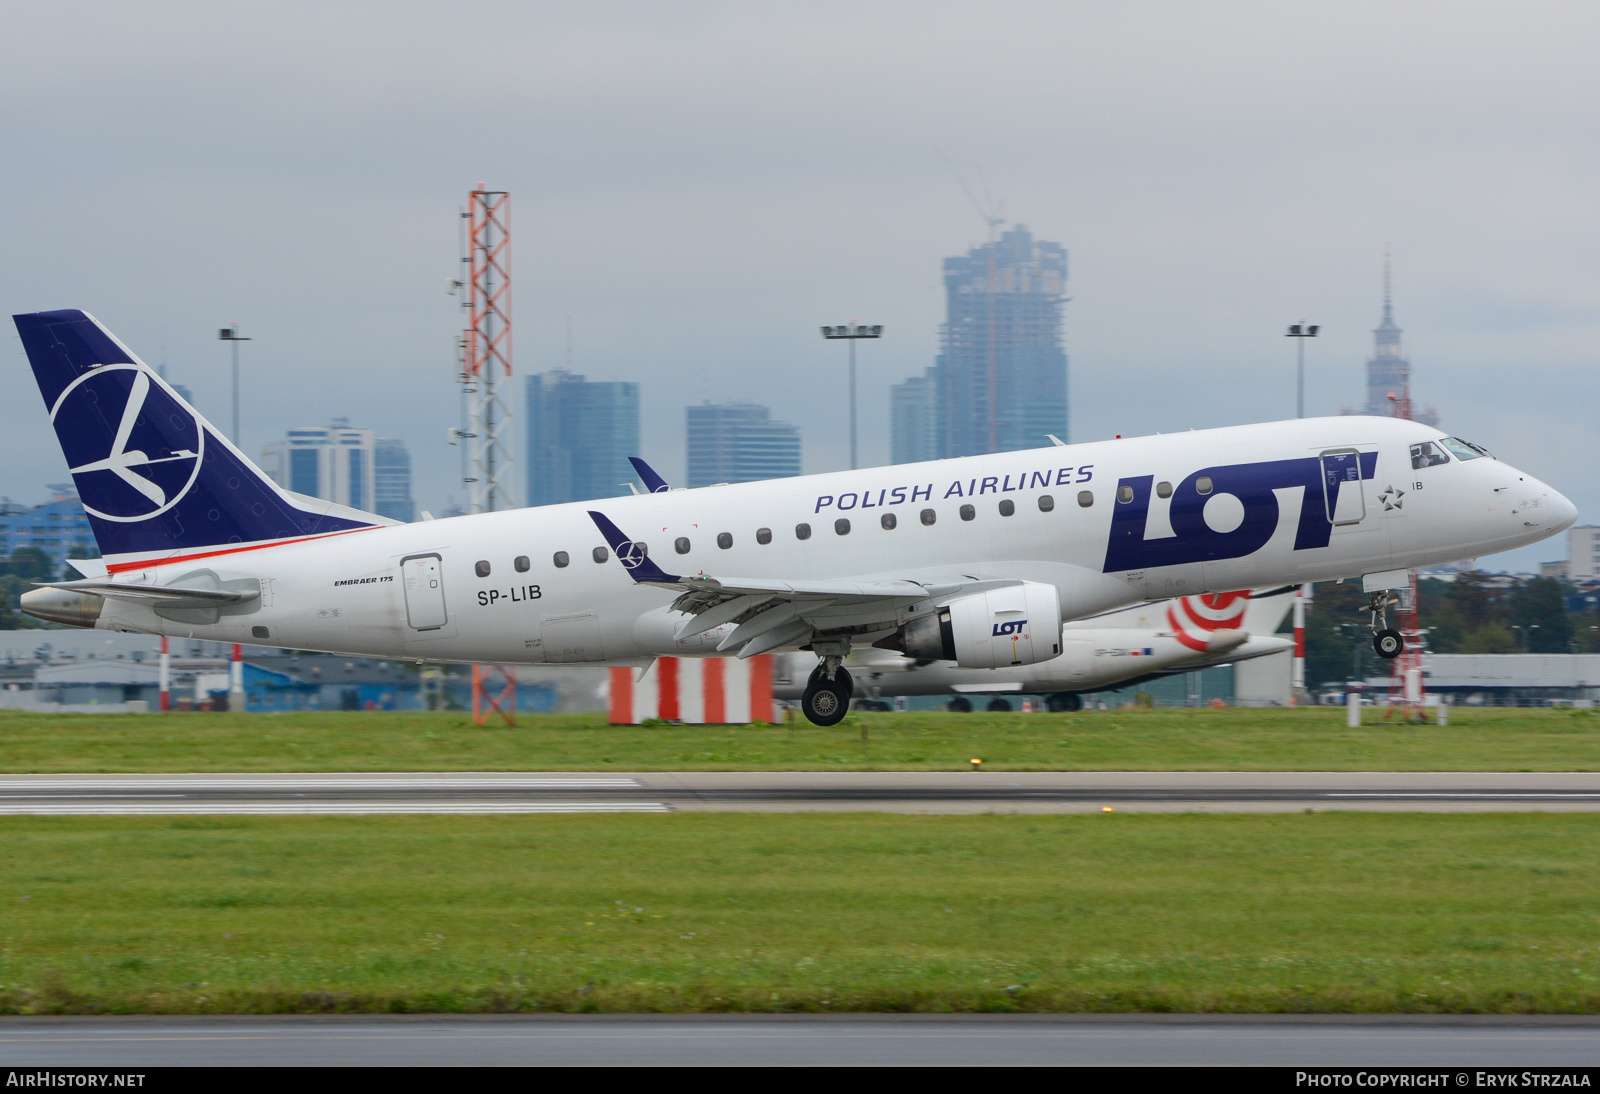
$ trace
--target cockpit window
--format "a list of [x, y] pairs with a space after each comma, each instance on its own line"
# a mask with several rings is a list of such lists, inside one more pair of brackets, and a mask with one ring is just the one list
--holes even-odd
[[1459, 460], [1465, 461], [1485, 457], [1492, 457], [1490, 453], [1482, 447], [1454, 437], [1449, 437], [1437, 442]]
[[1436, 443], [1428, 441], [1410, 445], [1411, 465], [1413, 469], [1421, 469], [1450, 462], [1449, 457]]

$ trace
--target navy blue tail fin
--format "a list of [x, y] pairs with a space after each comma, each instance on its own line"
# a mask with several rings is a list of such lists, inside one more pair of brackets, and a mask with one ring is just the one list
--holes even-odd
[[13, 316], [102, 555], [113, 556], [295, 538], [393, 522], [281, 490], [91, 316], [75, 309]]
[[648, 493], [667, 492], [669, 488], [667, 481], [640, 457], [629, 456], [629, 460], [645, 485]]

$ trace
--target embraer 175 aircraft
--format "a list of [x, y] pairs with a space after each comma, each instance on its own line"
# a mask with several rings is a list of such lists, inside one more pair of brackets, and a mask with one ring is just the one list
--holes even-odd
[[78, 626], [372, 656], [470, 663], [639, 663], [659, 655], [750, 655], [783, 648], [809, 650], [819, 659], [801, 705], [812, 722], [831, 725], [845, 716], [853, 685], [841, 662], [853, 646], [872, 645], [968, 667], [1029, 666], [1061, 655], [1061, 623], [1147, 600], [1338, 578], [1362, 578], [1379, 653], [1394, 657], [1402, 640], [1383, 622], [1388, 590], [1405, 582], [1408, 569], [1503, 551], [1539, 541], [1572, 525], [1577, 511], [1563, 495], [1469, 444], [1410, 421], [1358, 416], [1274, 422], [466, 516], [403, 524], [280, 489], [89, 314], [67, 310], [19, 315], [16, 324], [103, 557], [76, 567], [85, 577], [25, 593], [22, 609], [37, 617]]
[[[1062, 655], [1037, 664], [966, 670], [953, 661], [915, 659], [883, 649], [868, 648], [853, 651], [845, 664], [855, 682], [858, 707], [887, 710], [883, 696], [953, 695], [949, 710], [971, 711], [973, 696], [991, 696], [989, 710], [1011, 710], [1005, 695], [1043, 695], [1049, 711], [1081, 710], [1083, 694], [1129, 686], [1160, 676], [1229, 664], [1293, 650], [1293, 640], [1274, 636], [1297, 592], [1297, 585], [1253, 594], [1247, 591], [1192, 596], [1146, 603], [1062, 624]], [[784, 654], [774, 673], [774, 696], [784, 700], [802, 699], [809, 665], [794, 671], [809, 654]]]

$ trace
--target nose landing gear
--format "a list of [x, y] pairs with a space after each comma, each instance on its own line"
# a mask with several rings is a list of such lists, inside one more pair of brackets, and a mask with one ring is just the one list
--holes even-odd
[[1369, 610], [1371, 614], [1371, 628], [1374, 634], [1373, 643], [1376, 652], [1381, 659], [1392, 660], [1404, 651], [1404, 640], [1399, 631], [1388, 627], [1386, 619], [1386, 609], [1391, 602], [1388, 590], [1369, 594]]

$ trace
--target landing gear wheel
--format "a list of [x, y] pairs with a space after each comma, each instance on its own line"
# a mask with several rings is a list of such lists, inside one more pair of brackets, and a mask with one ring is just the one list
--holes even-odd
[[[834, 680], [841, 684], [847, 697], [853, 694], [853, 679], [850, 673], [841, 666], [835, 672]], [[820, 662], [808, 677], [807, 690], [817, 686], [821, 682], [825, 682], [825, 665]]]
[[835, 725], [844, 719], [849, 710], [850, 694], [847, 681], [843, 686], [839, 680], [829, 681], [823, 679], [805, 690], [801, 701], [802, 711], [813, 724], [825, 727]]
[[1009, 701], [1003, 698], [996, 697], [989, 700], [986, 709], [990, 712], [1010, 712], [1012, 707]]
[[1382, 629], [1374, 636], [1373, 644], [1378, 656], [1386, 660], [1391, 660], [1398, 656], [1404, 650], [1404, 641], [1400, 633], [1393, 629]]
[[970, 700], [963, 696], [958, 696], [947, 702], [947, 711], [958, 713], [969, 713], [972, 709], [972, 704]]
[[1075, 712], [1082, 710], [1083, 702], [1081, 696], [1075, 693], [1057, 693], [1049, 696], [1046, 701], [1047, 709], [1051, 712]]

